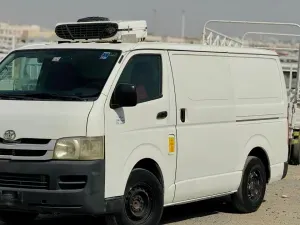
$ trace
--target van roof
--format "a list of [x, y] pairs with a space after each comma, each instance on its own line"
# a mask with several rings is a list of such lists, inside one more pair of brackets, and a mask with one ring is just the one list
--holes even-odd
[[214, 46], [208, 46], [199, 44], [177, 43], [150, 42], [141, 42], [137, 43], [63, 43], [39, 44], [24, 46], [18, 50], [50, 49], [111, 49], [120, 50], [124, 52], [128, 51], [145, 49], [160, 50], [186, 51], [205, 52], [218, 52], [222, 53], [223, 52], [245, 54], [266, 55], [270, 55], [277, 56], [277, 53], [274, 51], [261, 49], [251, 48], [224, 47]]

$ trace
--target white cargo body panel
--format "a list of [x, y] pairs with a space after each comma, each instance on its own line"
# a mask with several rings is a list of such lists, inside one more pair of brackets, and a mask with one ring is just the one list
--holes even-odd
[[[227, 53], [217, 52], [202, 52], [176, 51], [169, 51], [176, 91], [177, 111], [179, 115], [183, 109], [187, 119], [183, 122], [179, 116], [177, 120], [178, 149], [185, 149], [178, 154], [175, 201], [182, 201], [186, 198], [193, 199], [199, 197], [211, 196], [219, 194], [223, 191], [228, 192], [236, 190], [239, 186], [245, 161], [240, 159], [246, 158], [253, 147], [259, 143], [267, 153], [269, 157], [271, 170], [274, 171], [270, 178], [271, 182], [278, 180], [284, 165], [281, 163], [287, 159], [287, 100], [284, 80], [278, 57], [266, 50], [265, 55], [252, 53], [235, 53], [233, 49], [228, 49]], [[217, 181], [219, 185], [212, 187], [208, 185]]]

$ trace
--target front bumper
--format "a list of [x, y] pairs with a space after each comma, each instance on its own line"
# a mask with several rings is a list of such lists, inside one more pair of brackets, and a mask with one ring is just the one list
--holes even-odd
[[122, 197], [110, 199], [105, 199], [104, 195], [105, 181], [105, 160], [91, 161], [49, 161], [45, 162], [21, 161], [0, 160], [0, 209], [5, 210], [32, 211], [42, 213], [65, 213], [94, 215], [120, 212], [122, 204]]

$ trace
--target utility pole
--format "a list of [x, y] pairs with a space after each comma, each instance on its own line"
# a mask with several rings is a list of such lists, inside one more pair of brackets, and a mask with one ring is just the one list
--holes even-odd
[[157, 31], [157, 10], [155, 9], [153, 9], [153, 35], [156, 35]]
[[185, 10], [182, 10], [181, 25], [181, 37], [184, 38], [185, 36]]

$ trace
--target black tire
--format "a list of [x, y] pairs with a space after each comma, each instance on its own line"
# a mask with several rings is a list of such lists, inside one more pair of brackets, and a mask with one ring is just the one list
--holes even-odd
[[295, 165], [299, 165], [300, 163], [300, 143], [296, 143], [298, 144], [293, 145], [291, 151], [290, 160], [290, 164]]
[[84, 17], [86, 18], [81, 18], [76, 21], [79, 22], [87, 22], [102, 21], [109, 21], [109, 18], [103, 17]]
[[231, 196], [233, 206], [238, 212], [243, 213], [251, 213], [257, 211], [261, 205], [264, 199], [266, 190], [267, 179], [265, 166], [259, 158], [250, 155], [247, 159], [244, 169], [243, 175], [240, 186], [237, 192]]
[[163, 211], [164, 195], [163, 189], [162, 185], [154, 174], [144, 169], [134, 169], [131, 174], [128, 180], [125, 191], [124, 196], [124, 210], [118, 215], [107, 216], [106, 221], [108, 225], [116, 224], [117, 225], [158, 225], [161, 219]]
[[33, 221], [38, 217], [38, 214], [36, 213], [17, 212], [12, 211], [0, 211], [0, 220], [9, 225], [15, 225], [23, 223], [23, 224], [32, 222]]

